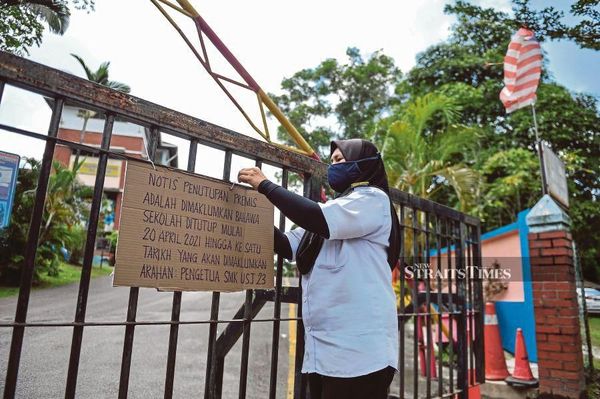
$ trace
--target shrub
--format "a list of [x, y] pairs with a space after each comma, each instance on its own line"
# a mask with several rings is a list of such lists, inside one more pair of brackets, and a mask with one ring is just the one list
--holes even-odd
[[69, 263], [73, 264], [82, 265], [85, 247], [87, 233], [87, 229], [81, 225], [76, 225], [71, 228], [69, 232], [70, 240], [70, 245], [66, 246], [69, 251], [70, 255]]
[[[56, 162], [53, 166], [53, 172], [49, 179], [38, 243], [34, 269], [33, 284], [39, 282], [39, 273], [43, 271], [49, 275], [54, 276], [59, 275], [59, 268], [58, 255], [62, 246], [67, 248], [76, 246], [75, 241], [80, 237], [70, 232], [74, 228], [81, 225], [81, 215], [85, 214], [85, 203], [80, 192], [84, 191], [81, 185], [76, 180], [77, 167], [71, 170]], [[33, 158], [26, 158], [19, 172], [15, 195], [14, 208], [9, 227], [0, 231], [0, 283], [8, 285], [18, 285], [20, 281], [21, 271], [24, 264], [30, 221], [34, 205], [36, 189], [39, 176], [41, 163]]]

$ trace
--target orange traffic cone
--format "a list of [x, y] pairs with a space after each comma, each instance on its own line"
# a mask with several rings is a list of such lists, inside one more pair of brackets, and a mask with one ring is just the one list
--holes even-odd
[[515, 355], [515, 366], [513, 375], [506, 378], [505, 380], [509, 385], [527, 387], [536, 387], [538, 384], [538, 380], [534, 378], [529, 364], [527, 352], [523, 334], [521, 328], [518, 328], [516, 332]]
[[503, 380], [510, 375], [507, 368], [502, 347], [501, 338], [495, 308], [495, 304], [491, 302], [486, 303], [484, 330], [485, 362], [485, 374], [486, 380]]

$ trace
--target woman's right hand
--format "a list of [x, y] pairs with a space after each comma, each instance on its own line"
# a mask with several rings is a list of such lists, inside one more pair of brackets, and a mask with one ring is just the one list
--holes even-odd
[[238, 182], [245, 183], [251, 185], [253, 189], [257, 190], [257, 189], [261, 182], [267, 179], [259, 167], [252, 167], [250, 168], [242, 168], [238, 173]]

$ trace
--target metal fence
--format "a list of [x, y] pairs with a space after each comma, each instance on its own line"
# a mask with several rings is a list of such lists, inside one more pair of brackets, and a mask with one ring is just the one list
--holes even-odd
[[[124, 329], [118, 398], [128, 397], [134, 336], [137, 326], [166, 326], [170, 328], [164, 389], [165, 399], [173, 396], [179, 327], [186, 324], [208, 324], [204, 398], [221, 398], [225, 358], [237, 341], [242, 338], [238, 397], [246, 398], [251, 326], [254, 322], [272, 323], [272, 334], [269, 389], [263, 396], [273, 398], [284, 393], [277, 391], [279, 340], [282, 321], [298, 320], [294, 388], [293, 398], [309, 397], [305, 377], [300, 373], [303, 349], [302, 305], [300, 288], [283, 286], [283, 259], [277, 257], [275, 290], [246, 290], [245, 299], [233, 319], [220, 319], [220, 292], [212, 293], [210, 319], [180, 321], [182, 292], [173, 292], [171, 320], [155, 321], [137, 320], [139, 287], [130, 288], [125, 321], [90, 322], [85, 319], [105, 174], [109, 158], [123, 159], [123, 155], [110, 150], [111, 137], [115, 118], [132, 122], [150, 130], [148, 154], [155, 153], [161, 132], [182, 138], [189, 142], [188, 171], [194, 172], [198, 145], [205, 145], [224, 152], [223, 180], [230, 181], [233, 154], [253, 160], [258, 165], [267, 164], [280, 168], [283, 186], [287, 186], [290, 172], [304, 177], [304, 195], [318, 198], [320, 183], [324, 178], [326, 166], [304, 156], [288, 152], [229, 130], [129, 95], [125, 95], [54, 69], [0, 51], [0, 100], [7, 84], [47, 97], [52, 105], [52, 114], [47, 134], [0, 124], [1, 130], [45, 141], [45, 146], [30, 225], [20, 288], [13, 322], [1, 322], [0, 327], [13, 330], [4, 387], [4, 398], [15, 398], [25, 330], [29, 328], [62, 327], [73, 332], [64, 398], [75, 398], [84, 329], [93, 326], [110, 326]], [[405, 268], [400, 267], [400, 298], [398, 319], [400, 334], [400, 372], [392, 386], [391, 393], [403, 397], [468, 397], [467, 385], [484, 382], [483, 353], [482, 282], [474, 275], [443, 283], [439, 278], [407, 279]], [[74, 320], [70, 322], [28, 322], [27, 317], [38, 239], [56, 144], [95, 154], [99, 159], [89, 220]], [[481, 265], [479, 220], [447, 207], [393, 189], [392, 195], [401, 223], [402, 250], [400, 265], [435, 264], [439, 270], [465, 270], [470, 265]], [[105, 115], [101, 146], [93, 147], [58, 138], [62, 109], [66, 102]], [[282, 303], [297, 303], [297, 318], [281, 318]], [[273, 315], [258, 317], [266, 302], [273, 302]], [[285, 218], [281, 215], [278, 226], [285, 229]], [[218, 335], [218, 325], [224, 325], [223, 331]], [[441, 334], [448, 335], [446, 344]]]

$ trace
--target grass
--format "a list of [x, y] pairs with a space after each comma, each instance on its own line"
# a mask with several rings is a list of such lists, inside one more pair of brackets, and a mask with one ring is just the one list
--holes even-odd
[[[588, 319], [590, 335], [592, 346], [598, 348], [600, 347], [600, 317], [595, 317], [589, 316]], [[594, 367], [595, 370], [600, 370], [600, 359], [593, 357]], [[586, 355], [588, 354], [583, 354]]]
[[19, 292], [19, 288], [17, 287], [6, 287], [0, 286], [0, 298], [9, 297], [15, 295]]
[[[40, 284], [34, 287], [34, 289], [41, 289], [55, 287], [69, 284], [79, 282], [81, 274], [81, 267], [79, 266], [66, 263], [61, 263], [60, 268], [60, 272], [58, 276], [49, 276], [43, 272], [40, 276]], [[113, 268], [104, 264], [103, 267], [94, 266], [92, 269], [92, 278], [102, 276], [106, 276], [112, 273]], [[6, 287], [0, 286], [0, 298], [12, 296], [18, 294], [20, 288], [16, 287]]]
[[592, 341], [592, 346], [599, 347], [600, 347], [600, 317], [588, 317], [591, 341]]

